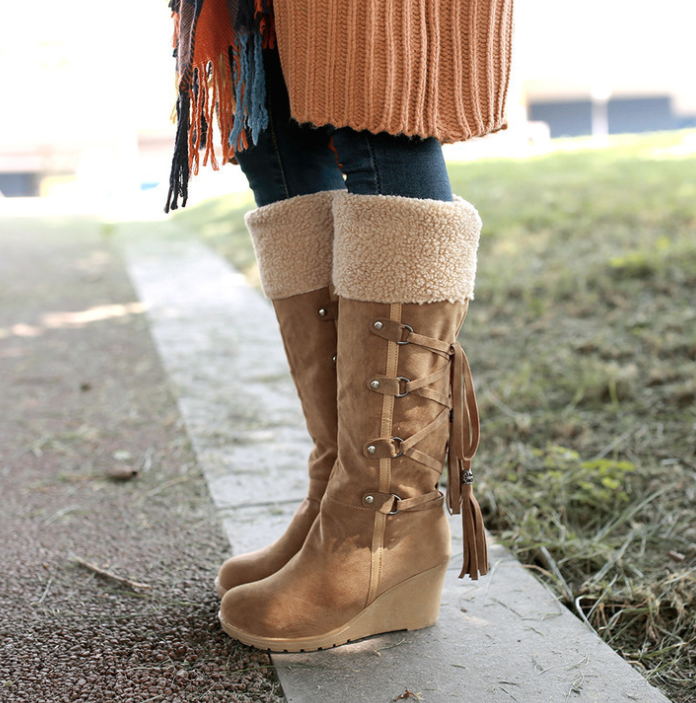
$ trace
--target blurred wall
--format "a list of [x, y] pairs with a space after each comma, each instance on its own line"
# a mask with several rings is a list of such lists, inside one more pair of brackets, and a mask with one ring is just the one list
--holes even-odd
[[650, 96], [670, 97], [675, 116], [696, 114], [696, 82], [693, 77], [695, 61], [693, 36], [696, 25], [696, 2], [692, 0], [661, 0], [658, 4], [635, 0], [519, 0], [516, 4], [516, 60], [522, 79], [525, 101], [532, 102], [587, 99], [594, 95], [599, 97], [632, 98]]
[[0, 72], [2, 76], [3, 106], [0, 116], [0, 173], [13, 174], [18, 183], [22, 173], [37, 172], [51, 176], [46, 183], [62, 189], [78, 188], [84, 196], [92, 193], [113, 194], [136, 190], [141, 182], [138, 143], [138, 133], [174, 134], [169, 117], [174, 103], [174, 64], [171, 45], [172, 27], [166, 0], [123, 0], [111, 5], [85, 0], [37, 1], [4, 5], [0, 27]]

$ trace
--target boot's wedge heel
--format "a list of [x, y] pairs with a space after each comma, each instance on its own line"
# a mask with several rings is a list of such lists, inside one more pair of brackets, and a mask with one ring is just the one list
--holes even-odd
[[221, 624], [227, 634], [245, 644], [274, 652], [306, 652], [330, 648], [379, 634], [403, 630], [417, 630], [433, 626], [438, 619], [441, 593], [449, 562], [444, 562], [438, 566], [416, 575], [393, 587], [378, 597], [367, 607], [343, 626], [325, 634], [298, 638], [274, 638], [255, 636], [231, 625], [220, 615]]

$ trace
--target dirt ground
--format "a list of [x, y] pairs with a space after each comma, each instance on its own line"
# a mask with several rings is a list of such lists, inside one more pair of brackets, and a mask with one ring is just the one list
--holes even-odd
[[283, 699], [267, 656], [230, 640], [217, 625], [218, 600], [212, 587], [216, 568], [228, 550], [140, 308], [118, 258], [100, 224], [87, 220], [4, 220], [0, 221], [0, 503], [0, 559], [4, 571], [0, 589], [0, 699], [6, 703], [111, 700], [126, 703], [202, 701], [276, 702]]

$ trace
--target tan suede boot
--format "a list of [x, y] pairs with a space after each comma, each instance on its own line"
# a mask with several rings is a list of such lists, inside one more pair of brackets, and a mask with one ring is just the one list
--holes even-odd
[[[299, 552], [281, 569], [266, 579], [230, 590], [222, 600], [220, 618], [226, 633], [247, 644], [275, 651], [307, 651], [326, 648], [387, 631], [428, 627], [437, 621], [442, 586], [450, 555], [450, 533], [438, 484], [450, 441], [451, 507], [457, 512], [461, 505], [461, 481], [470, 481], [469, 463], [478, 443], [478, 419], [466, 359], [456, 339], [472, 294], [480, 221], [474, 208], [460, 199], [453, 203], [392, 197], [340, 194], [335, 198], [334, 281], [340, 297], [338, 328], [338, 459], [316, 520]], [[465, 514], [470, 526], [465, 570], [475, 578], [487, 571], [485, 536], [475, 501], [467, 495]]]
[[254, 552], [235, 556], [222, 563], [216, 580], [217, 591], [222, 596], [233, 587], [263, 579], [283, 567], [301, 547], [319, 512], [319, 506], [337, 456], [336, 355], [336, 322], [338, 303], [330, 288], [332, 259], [333, 221], [331, 209], [334, 192], [321, 192], [313, 195], [300, 196], [265, 206], [248, 214], [246, 220], [255, 247], [263, 291], [273, 302], [292, 376], [300, 398], [308, 430], [314, 444], [309, 460], [309, 486], [307, 496], [297, 510], [287, 530], [275, 543]]

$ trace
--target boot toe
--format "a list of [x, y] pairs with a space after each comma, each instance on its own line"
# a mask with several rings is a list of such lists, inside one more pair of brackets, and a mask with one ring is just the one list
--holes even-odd
[[256, 552], [243, 554], [229, 558], [220, 566], [215, 583], [216, 589], [221, 598], [230, 590], [241, 585], [263, 579], [268, 575], [268, 568], [263, 554]]
[[227, 592], [221, 602], [219, 617], [225, 631], [232, 636], [245, 642], [244, 633], [252, 637], [273, 640], [296, 637], [313, 633], [307, 631], [307, 614], [310, 610], [310, 604], [297, 599], [287, 592], [284, 596], [274, 595], [273, 589], [260, 588], [262, 582], [254, 584], [242, 585]]

